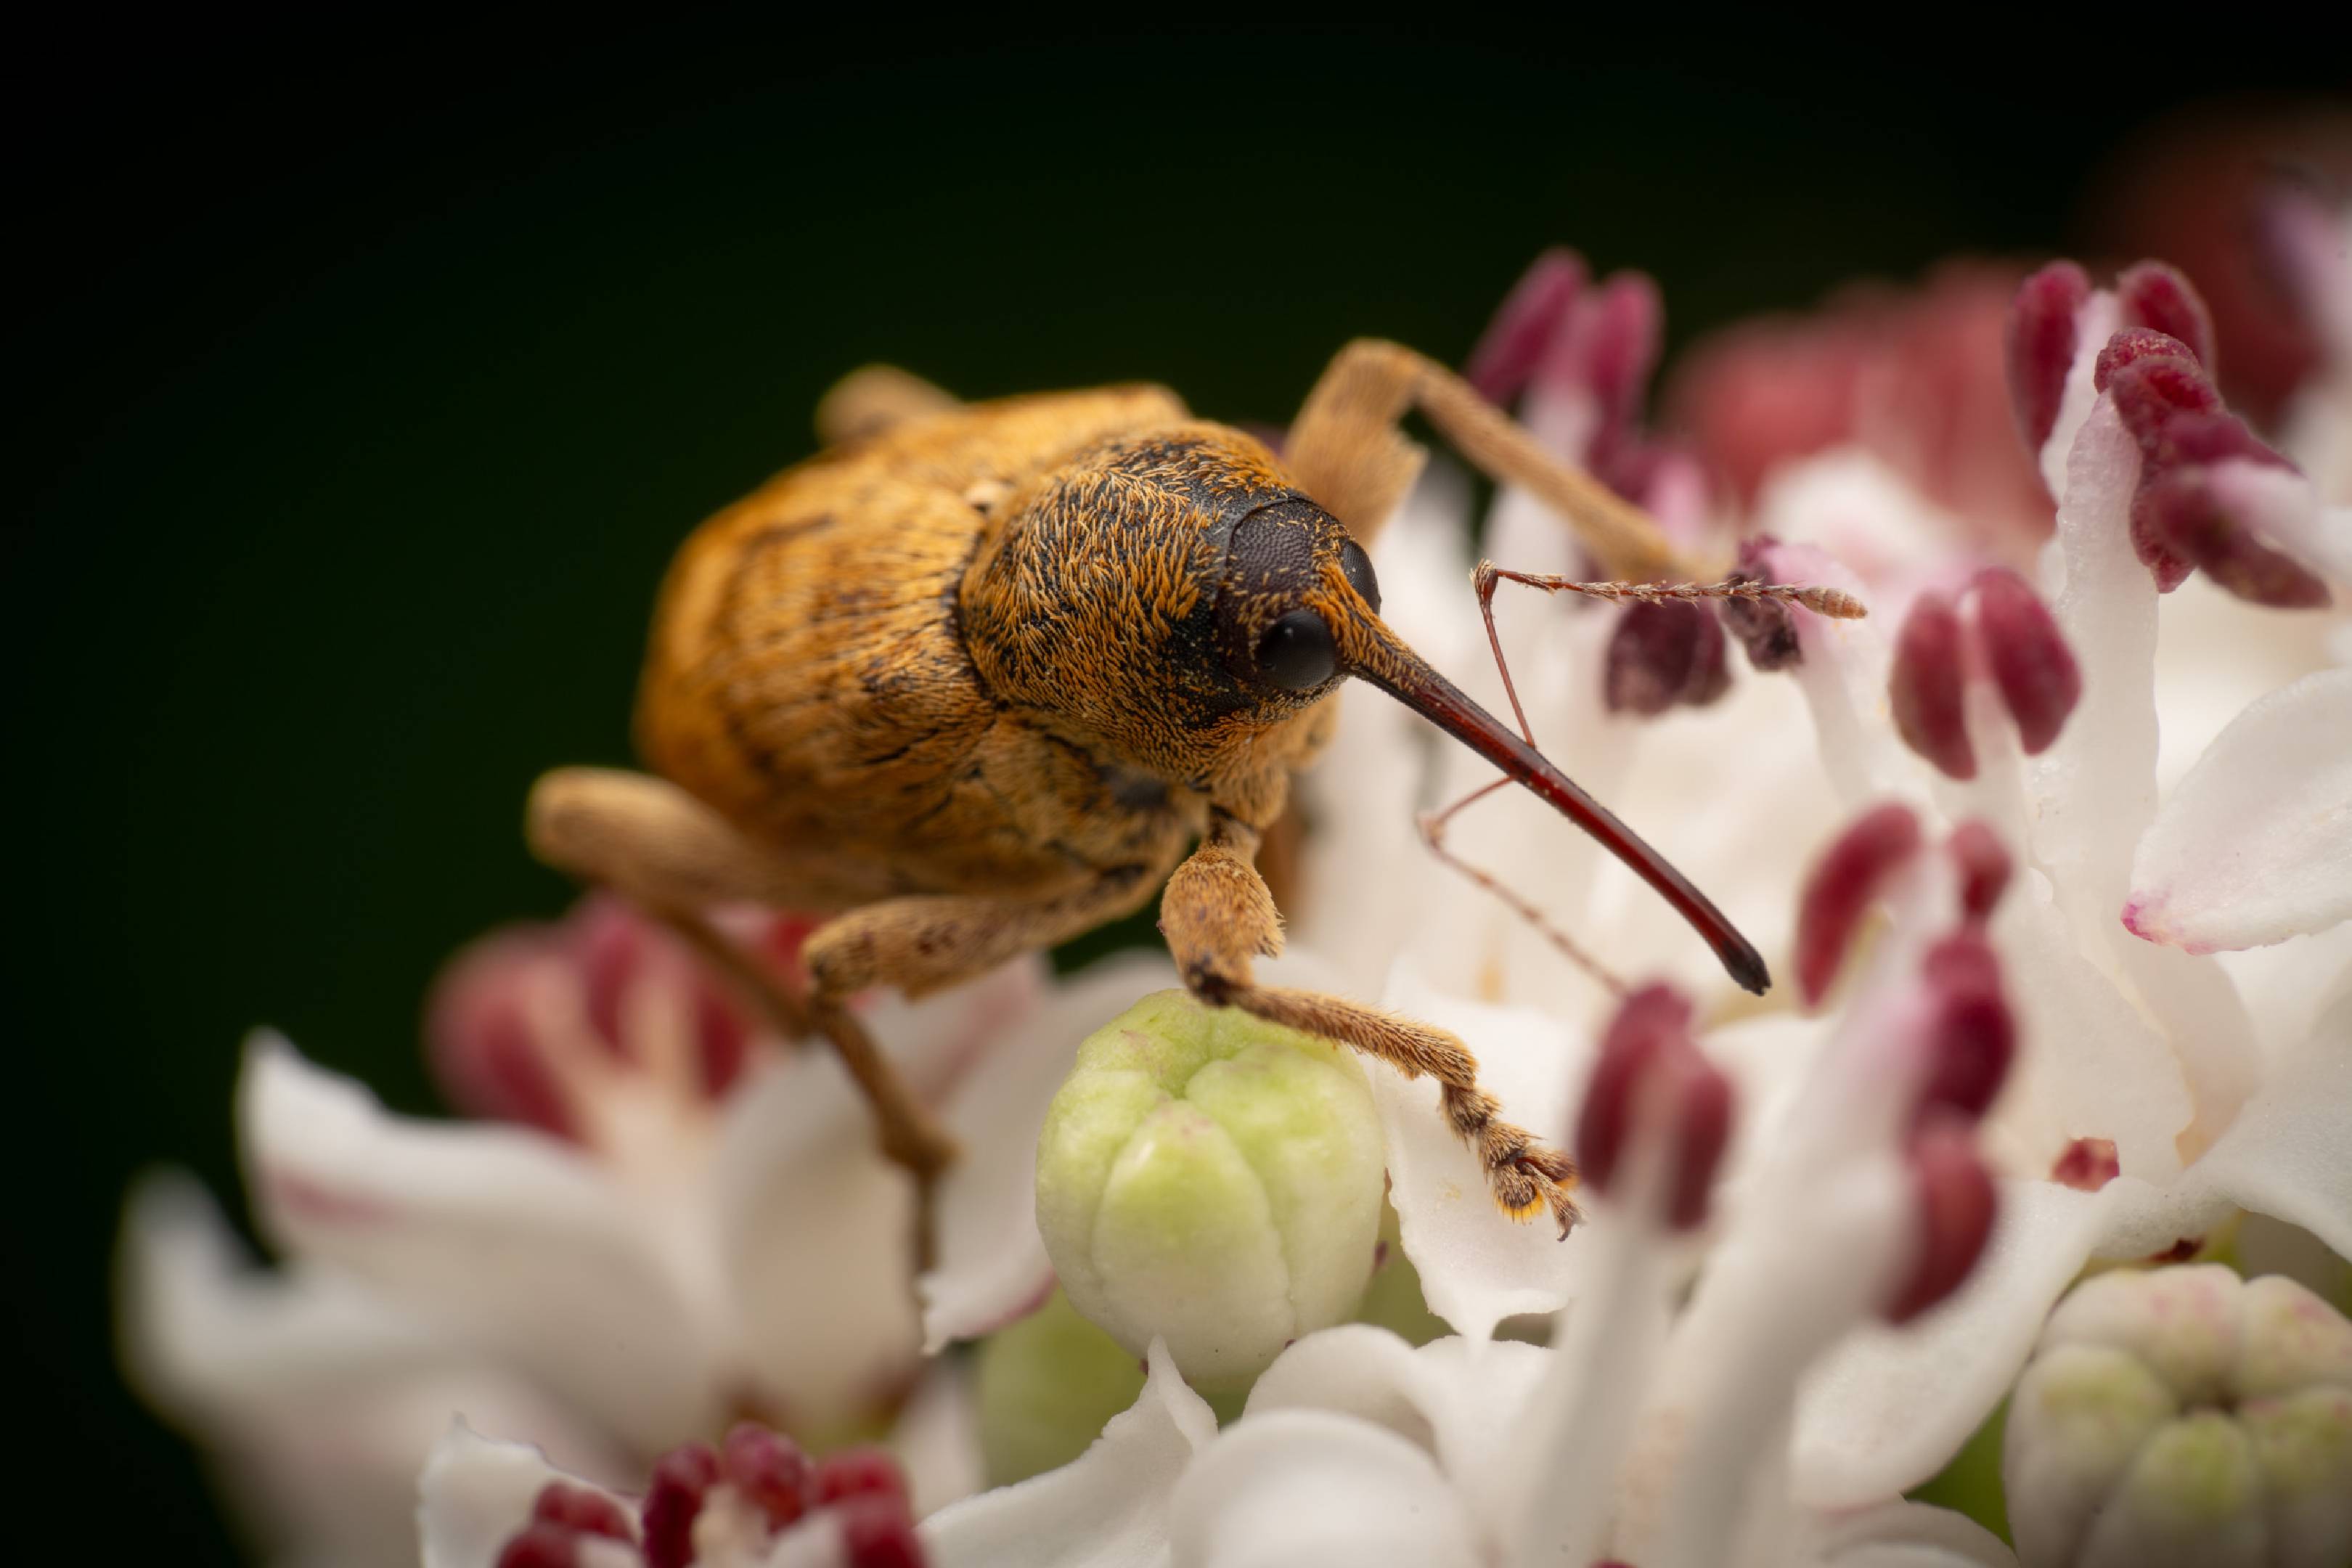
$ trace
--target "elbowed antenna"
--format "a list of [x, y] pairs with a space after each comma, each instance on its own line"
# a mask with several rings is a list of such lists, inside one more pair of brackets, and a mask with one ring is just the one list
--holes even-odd
[[1384, 690], [1497, 766], [1516, 781], [1564, 814], [1648, 883], [1706, 941], [1734, 981], [1749, 993], [1762, 994], [1771, 982], [1764, 959], [1719, 910], [1668, 861], [1533, 748], [1496, 721], [1404, 645], [1351, 590], [1317, 597], [1341, 652], [1341, 669]]

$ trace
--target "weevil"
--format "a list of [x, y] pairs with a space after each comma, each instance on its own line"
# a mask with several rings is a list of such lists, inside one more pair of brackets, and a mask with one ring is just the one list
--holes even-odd
[[[1640, 580], [1688, 573], [1647, 518], [1588, 476], [1553, 458], [1456, 375], [1409, 348], [1363, 339], [1335, 357], [1276, 452], [1239, 428], [1195, 418], [1171, 391], [1140, 384], [962, 405], [906, 374], [871, 367], [838, 385], [818, 411], [828, 447], [704, 522], [682, 546], [660, 591], [635, 712], [636, 741], [650, 773], [561, 768], [537, 782], [528, 807], [530, 841], [550, 864], [635, 899], [733, 970], [787, 1025], [828, 1037], [876, 1108], [883, 1149], [927, 1185], [955, 1151], [844, 1004], [877, 984], [920, 995], [1160, 900], [1160, 923], [1184, 984], [1200, 997], [1350, 1046], [1440, 1085], [1443, 1114], [1479, 1157], [1497, 1203], [1514, 1216], [1575, 1220], [1571, 1162], [1502, 1116], [1453, 1034], [1340, 997], [1257, 984], [1252, 960], [1279, 952], [1282, 920], [1254, 859], [1291, 785], [1331, 736], [1339, 683], [1352, 676], [1402, 701], [1592, 834], [1677, 909], [1747, 990], [1769, 985], [1761, 956], [1689, 881], [1535, 750], [1428, 665], [1385, 626], [1367, 549], [1417, 474], [1425, 453], [1399, 429], [1414, 410], [1480, 469], [1527, 489], [1570, 522], [1613, 575]], [[796, 995], [732, 952], [700, 916], [726, 900], [829, 915], [803, 946], [807, 989]]]

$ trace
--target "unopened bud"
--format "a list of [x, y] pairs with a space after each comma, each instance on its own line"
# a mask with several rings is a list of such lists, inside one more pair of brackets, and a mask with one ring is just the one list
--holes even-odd
[[2227, 1268], [2210, 1264], [2103, 1273], [2081, 1284], [2053, 1313], [2011, 1401], [2005, 1437], [2004, 1476], [2011, 1525], [2025, 1568], [2116, 1568], [2232, 1563], [2318, 1568], [2352, 1561], [2352, 1323], [2298, 1283], [2274, 1276], [2242, 1282]]
[[2184, 274], [2162, 261], [2144, 260], [2125, 270], [2116, 279], [2116, 291], [2124, 321], [2138, 328], [2149, 329], [2180, 342], [2211, 375], [2215, 369], [2215, 335], [2210, 314], [2203, 300]]
[[2090, 282], [2080, 266], [2063, 259], [2047, 265], [2021, 283], [2011, 310], [2006, 329], [2006, 366], [2013, 411], [2029, 448], [2038, 453], [2052, 435], [2063, 403], [2066, 382], [2077, 351], [2077, 312], [2090, 295]]
[[1819, 1006], [1836, 975], [1864, 915], [1891, 876], [1917, 852], [1921, 843], [1917, 818], [1906, 805], [1893, 802], [1874, 808], [1856, 819], [1832, 844], [1812, 868], [1801, 896], [1794, 954], [1801, 994], [1807, 1007]]
[[1974, 777], [1978, 768], [1966, 725], [1963, 697], [1964, 673], [1961, 623], [1951, 599], [1940, 594], [1927, 591], [1916, 597], [1898, 635], [1890, 677], [1890, 700], [1898, 733], [1911, 749], [1949, 777], [1964, 781]]
[[2053, 742], [2079, 700], [2082, 688], [2080, 669], [2052, 613], [2021, 577], [2006, 568], [1988, 568], [1974, 578], [1977, 630], [2003, 700], [2016, 722], [2022, 750], [2037, 755]]
[[1075, 1068], [1054, 1100], [1039, 1141], [1036, 1215], [1048, 1253], [1072, 1305], [1139, 1357], [1155, 1336], [1162, 1337], [1189, 1382], [1225, 1383], [1261, 1372], [1291, 1339], [1347, 1319], [1362, 1293], [1377, 1239], [1384, 1187], [1384, 1142], [1362, 1068], [1347, 1049], [1229, 1008], [1209, 1008], [1179, 990], [1149, 996], [1081, 1043]]

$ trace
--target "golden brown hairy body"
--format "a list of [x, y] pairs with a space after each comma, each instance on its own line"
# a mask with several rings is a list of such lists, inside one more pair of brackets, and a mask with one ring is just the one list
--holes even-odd
[[1051, 721], [991, 691], [965, 645], [957, 601], [966, 574], [1020, 497], [1084, 448], [1114, 437], [1182, 426], [1186, 411], [1169, 392], [1139, 388], [1012, 399], [923, 418], [793, 468], [702, 525], [683, 547], [660, 595], [637, 714], [638, 742], [648, 763], [755, 839], [791, 852], [806, 883], [806, 908], [839, 910], [904, 893], [1053, 894], [1123, 865], [1163, 874], [1206, 822], [1206, 796], [1122, 769]]
[[[533, 791], [530, 837], [546, 859], [635, 897], [736, 971], [788, 1027], [826, 1034], [876, 1105], [886, 1150], [926, 1179], [954, 1153], [842, 1004], [859, 988], [887, 983], [919, 994], [1137, 909], [1166, 878], [1160, 923], [1185, 983], [1202, 997], [1343, 1041], [1439, 1083], [1448, 1121], [1482, 1156], [1497, 1200], [1514, 1214], [1574, 1218], [1569, 1162], [1502, 1119], [1454, 1036], [1339, 998], [1257, 985], [1251, 960], [1280, 951], [1280, 916], [1253, 861], [1289, 784], [1327, 739], [1339, 680], [1358, 676], [1406, 702], [1599, 835], [1694, 921], [1744, 984], [1761, 987], [1762, 963], [1705, 899], [1541, 757], [1422, 662], [1381, 624], [1366, 542], [1396, 506], [1421, 460], [1393, 426], [1414, 405], [1484, 468], [1530, 489], [1576, 523], [1605, 563], [1642, 577], [1678, 566], [1645, 518], [1541, 451], [1449, 373], [1395, 345], [1361, 342], [1339, 356], [1290, 429], [1281, 459], [1241, 431], [1194, 418], [1164, 389], [1129, 386], [963, 406], [901, 373], [865, 372], [838, 387], [819, 416], [838, 440], [702, 525], [682, 549], [661, 593], [636, 717], [640, 748], [660, 777], [560, 769]], [[811, 984], [803, 1004], [726, 947], [701, 912], [722, 898], [835, 912], [803, 950]]]

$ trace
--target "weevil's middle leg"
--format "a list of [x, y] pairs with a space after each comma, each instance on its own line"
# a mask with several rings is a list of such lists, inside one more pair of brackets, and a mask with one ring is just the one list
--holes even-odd
[[1231, 816], [1216, 812], [1208, 837], [1171, 878], [1162, 900], [1161, 927], [1188, 989], [1213, 1005], [1238, 1006], [1258, 1017], [1344, 1044], [1387, 1062], [1410, 1077], [1431, 1076], [1439, 1083], [1442, 1107], [1451, 1127], [1477, 1154], [1497, 1204], [1517, 1219], [1549, 1210], [1564, 1236], [1580, 1216], [1572, 1197], [1576, 1170], [1567, 1155], [1498, 1116], [1499, 1103], [1477, 1085], [1475, 1058], [1449, 1032], [1339, 997], [1254, 983], [1253, 957], [1276, 955], [1281, 946], [1280, 915], [1252, 862], [1258, 833]]
[[884, 1154], [913, 1174], [925, 1192], [955, 1156], [957, 1147], [843, 1003], [847, 993], [816, 984], [805, 1004], [710, 924], [702, 911], [713, 903], [740, 900], [790, 909], [817, 902], [795, 883], [790, 866], [744, 837], [708, 807], [661, 778], [612, 770], [572, 768], [550, 772], [534, 784], [528, 808], [528, 836], [535, 854], [551, 866], [625, 896], [675, 931], [739, 984], [788, 1038], [823, 1033], [874, 1109]]

